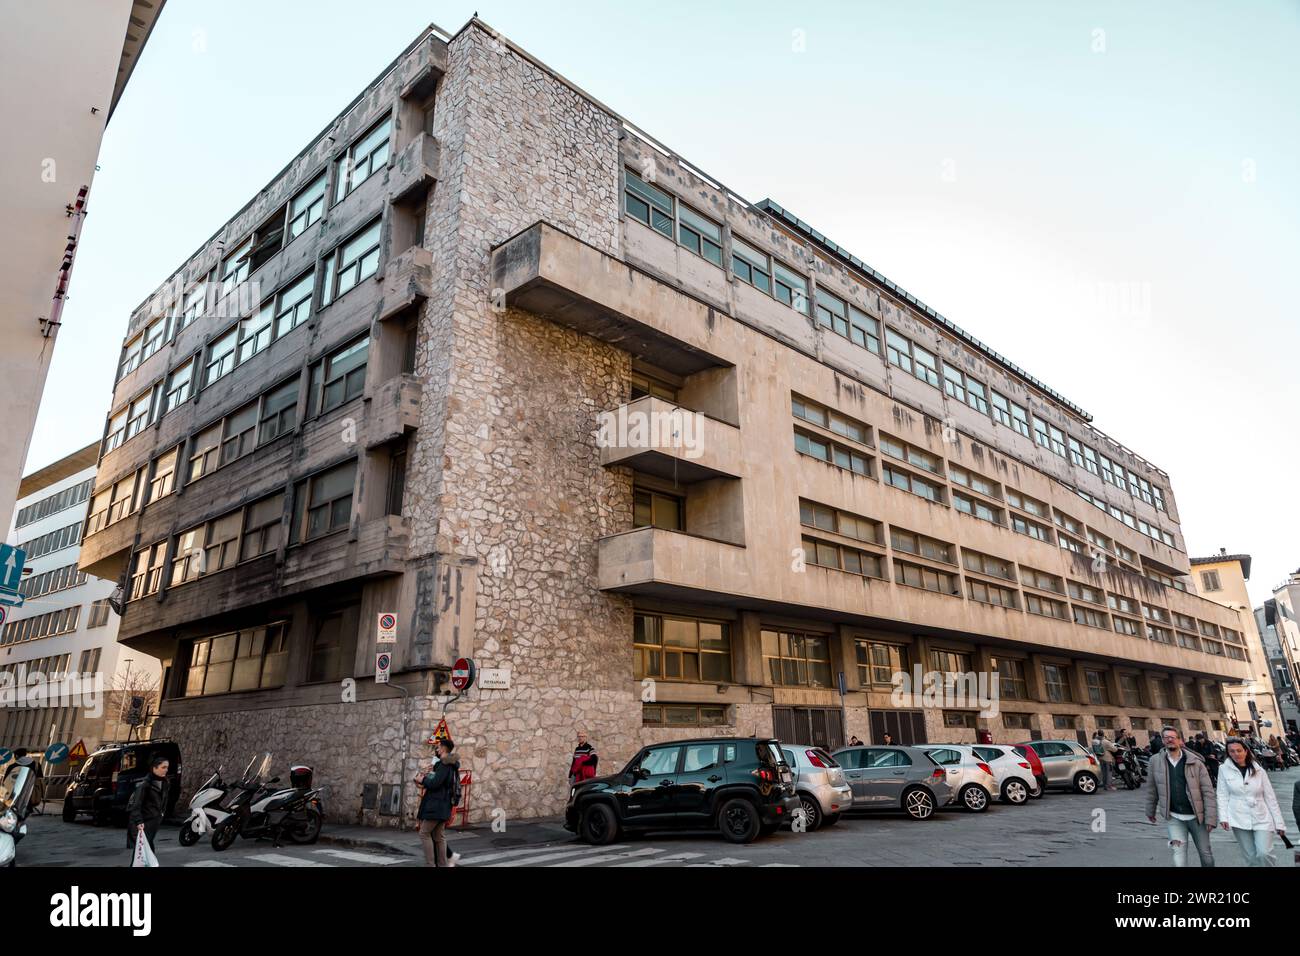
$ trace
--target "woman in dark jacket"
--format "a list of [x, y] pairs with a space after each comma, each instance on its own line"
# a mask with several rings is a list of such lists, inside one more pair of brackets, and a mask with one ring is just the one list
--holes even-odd
[[417, 814], [419, 822], [419, 832], [427, 865], [442, 867], [449, 866], [445, 836], [445, 828], [452, 815], [453, 793], [459, 774], [459, 763], [452, 753], [454, 746], [452, 741], [445, 739], [438, 742], [439, 760], [415, 781], [425, 789]]
[[158, 756], [152, 759], [149, 773], [137, 786], [128, 803], [127, 845], [129, 850], [134, 850], [139, 833], [142, 829], [152, 850], [156, 835], [165, 813], [169, 792], [169, 783], [166, 779], [170, 764], [166, 757]]

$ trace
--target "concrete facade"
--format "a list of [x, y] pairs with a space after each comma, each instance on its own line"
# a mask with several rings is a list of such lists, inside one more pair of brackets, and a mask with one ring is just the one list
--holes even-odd
[[[164, 344], [125, 373], [115, 392], [95, 489], [110, 510], [120, 485], [128, 503], [86, 537], [83, 566], [121, 578], [129, 596], [121, 640], [166, 662], [168, 687], [158, 731], [181, 739], [188, 768], [235, 763], [263, 746], [315, 766], [334, 819], [390, 824], [386, 793], [414, 806], [406, 781], [429, 753], [425, 740], [444, 711], [473, 782], [471, 817], [543, 815], [562, 808], [574, 730], [586, 728], [611, 768], [649, 741], [713, 734], [773, 734], [872, 739], [884, 728], [932, 739], [972, 740], [981, 728], [1002, 741], [1180, 721], [1186, 730], [1223, 730], [1222, 686], [1249, 673], [1237, 613], [1188, 591], [1188, 565], [1168, 476], [1092, 427], [1085, 414], [774, 205], [743, 202], [476, 19], [451, 38], [432, 28], [132, 317], [123, 356], [162, 319]], [[899, 710], [880, 671], [858, 661], [871, 644], [897, 649], [896, 664], [955, 663], [987, 676], [1000, 662], [1013, 679], [994, 714], [928, 703]], [[256, 247], [245, 274], [231, 257], [325, 171], [328, 202], [300, 236]], [[805, 288], [785, 301], [736, 277], [736, 239], [799, 274]], [[310, 271], [315, 289], [302, 324], [259, 345], [257, 314]], [[334, 203], [340, 166], [388, 119], [387, 149], [366, 180]], [[817, 321], [818, 290], [876, 324], [876, 350]], [[374, 269], [326, 302], [357, 238], [377, 216], [382, 227]], [[448, 696], [448, 669], [462, 655], [508, 675], [508, 687]], [[887, 328], [934, 355], [938, 388], [887, 362]], [[277, 414], [270, 393], [297, 381], [295, 413], [244, 443], [245, 403], [254, 398], [257, 422]], [[365, 340], [364, 383], [330, 391], [332, 355]], [[398, 615], [391, 684], [374, 682], [378, 613]], [[218, 373], [167, 409], [171, 374], [191, 360]], [[974, 400], [975, 380], [1025, 412], [1025, 435]], [[635, 216], [638, 177], [662, 191], [671, 222]], [[617, 419], [668, 422], [668, 431], [608, 437], [603, 430]], [[246, 330], [249, 354], [227, 370], [220, 360], [230, 328]], [[173, 448], [184, 467], [171, 485], [158, 479]], [[943, 388], [940, 363], [961, 373], [961, 395]], [[812, 505], [842, 514], [831, 531], [818, 526]], [[898, 488], [909, 476], [929, 482], [931, 498]], [[206, 458], [211, 424], [230, 454]], [[200, 314], [173, 329], [192, 293]], [[691, 225], [718, 236], [711, 249]]]

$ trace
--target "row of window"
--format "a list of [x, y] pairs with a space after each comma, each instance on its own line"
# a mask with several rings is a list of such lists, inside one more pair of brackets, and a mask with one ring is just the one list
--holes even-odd
[[78, 605], [7, 623], [0, 639], [0, 645], [10, 645], [27, 641], [69, 633], [76, 630], [82, 606]]
[[324, 414], [362, 395], [367, 367], [369, 339], [362, 336], [310, 366], [307, 375], [305, 406], [301, 401], [302, 377], [297, 374], [194, 434], [186, 444], [176, 446], [154, 459], [149, 467], [128, 475], [93, 496], [86, 534], [93, 534], [177, 490], [178, 469], [182, 470], [185, 483], [192, 482], [248, 454], [256, 448], [294, 430], [302, 407], [305, 420]]
[[[220, 299], [230, 295], [259, 268], [324, 216], [329, 172], [324, 169], [223, 257], [217, 269], [185, 290], [168, 313], [155, 318], [124, 347], [116, 380], [131, 372], [205, 312], [210, 287]], [[261, 350], [272, 340], [271, 325], [275, 339], [305, 320], [310, 310], [313, 272], [294, 280], [260, 312], [246, 331], [241, 323], [239, 338], [239, 362]], [[389, 158], [392, 129], [391, 117], [384, 117], [362, 135], [335, 161], [334, 200], [336, 204], [385, 166]], [[326, 260], [326, 283], [321, 306], [358, 284], [368, 266], [377, 265], [379, 221], [375, 221]]]
[[[233, 325], [229, 330], [213, 339], [203, 351], [192, 356], [110, 415], [103, 446], [106, 455], [188, 400], [200, 389], [212, 384], [310, 318], [315, 280], [314, 272], [309, 272], [290, 283], [257, 312]], [[380, 219], [337, 248], [325, 261], [325, 284], [321, 294], [321, 308], [377, 272], [380, 254]]]
[[19, 543], [18, 549], [25, 552], [28, 561], [63, 549], [78, 544], [81, 537], [82, 522], [78, 521], [67, 526], [32, 539]]
[[[884, 360], [945, 393], [951, 398], [966, 405], [1131, 495], [1162, 511], [1167, 509], [1162, 489], [1087, 444], [1073, 438], [959, 368], [941, 361], [934, 353], [892, 329], [885, 328]], [[627, 214], [721, 267], [722, 263], [722, 228], [627, 168], [625, 172], [624, 208]], [[736, 277], [804, 314], [809, 315], [809, 282], [802, 275], [732, 235], [732, 272]], [[815, 322], [877, 355], [882, 355], [880, 322], [833, 293], [818, 288], [812, 302]]]
[[19, 592], [25, 598], [34, 598], [81, 585], [87, 581], [87, 575], [78, 569], [77, 565], [73, 563], [43, 573], [30, 576], [20, 583]]
[[[1032, 613], [1131, 635], [1144, 636], [1156, 642], [1174, 643], [1174, 636], [1167, 626], [1172, 621], [1168, 610], [1022, 565], [1018, 573], [1014, 562], [961, 547], [961, 566], [968, 572], [1070, 597], [1074, 604], [1037, 594], [1026, 593], [1024, 609]], [[886, 580], [885, 555], [805, 534], [801, 539], [806, 564]], [[802, 498], [799, 503], [801, 525], [812, 530], [842, 535], [883, 548], [883, 522]], [[892, 551], [954, 566], [958, 565], [956, 545], [891, 525], [888, 537]], [[894, 557], [894, 582], [950, 595], [960, 595], [959, 575], [923, 566]], [[965, 593], [970, 600], [1020, 611], [1020, 593], [1017, 587], [966, 577]], [[1178, 632], [1178, 643], [1185, 648], [1224, 655], [1219, 626], [1176, 613], [1180, 627], [1217, 639], [1204, 644], [1192, 634]], [[1225, 653], [1235, 656], [1235, 648], [1230, 644]], [[1146, 625], [1134, 618], [1147, 617]]]
[[[1138, 554], [1097, 530], [1085, 529], [1081, 523], [1042, 502], [961, 466], [949, 464], [947, 477], [953, 484], [1050, 521], [1088, 539], [1094, 546], [1131, 563], [1127, 569], [1138, 573]], [[873, 456], [796, 426], [794, 430], [795, 451], [867, 477], [873, 477]], [[951, 490], [951, 505], [959, 511], [1050, 544], [1054, 541], [1053, 531], [1046, 525], [1007, 511], [962, 491]], [[870, 426], [803, 397], [792, 394], [792, 414], [796, 418], [834, 432], [848, 440], [871, 447]], [[947, 489], [943, 483], [886, 462], [881, 465], [879, 478], [885, 483], [939, 504], [948, 504]], [[944, 476], [944, 459], [877, 430], [879, 452], [909, 466], [919, 468], [942, 480]], [[1111, 505], [1108, 513], [1154, 540], [1173, 545], [1173, 535]], [[1059, 534], [1060, 547], [1083, 554], [1089, 550], [1083, 541]]]
[[280, 491], [135, 552], [131, 569], [129, 599], [134, 600], [157, 593], [163, 587], [164, 571], [170, 562], [167, 583], [174, 587], [278, 550], [285, 541], [285, 494], [291, 494], [292, 508], [287, 530], [287, 544], [304, 543], [350, 526], [357, 463], [354, 459], [298, 481], [290, 491]]
[[88, 498], [94, 479], [90, 478], [86, 480], [26, 506], [18, 511], [15, 522], [16, 529], [55, 513], [65, 510], [83, 502]]
[[[50, 656], [12, 663], [0, 667], [0, 674], [7, 675], [14, 681], [24, 681], [27, 675], [39, 674], [49, 676], [68, 674], [71, 663], [71, 654]], [[93, 669], [88, 670], [83, 666], [77, 673], [93, 673]], [[81, 658], [84, 663], [87, 659], [87, 652], [83, 650]], [[96, 667], [98, 662], [98, 654], [95, 658]]]

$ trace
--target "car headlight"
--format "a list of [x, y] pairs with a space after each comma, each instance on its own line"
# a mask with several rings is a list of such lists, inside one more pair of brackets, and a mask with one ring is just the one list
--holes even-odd
[[8, 810], [2, 815], [0, 815], [0, 829], [7, 833], [12, 833], [18, 822], [16, 815], [12, 810]]

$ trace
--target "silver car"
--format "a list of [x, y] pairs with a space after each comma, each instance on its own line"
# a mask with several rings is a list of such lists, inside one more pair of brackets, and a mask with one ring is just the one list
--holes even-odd
[[838, 821], [842, 812], [852, 805], [852, 791], [845, 779], [843, 770], [828, 752], [812, 745], [782, 743], [781, 748], [786, 761], [793, 773], [796, 792], [804, 814], [804, 829], [810, 832], [824, 825], [833, 825]]
[[1043, 765], [1048, 787], [1074, 790], [1087, 795], [1095, 792], [1099, 784], [1100, 769], [1096, 757], [1075, 740], [1036, 740], [1016, 745], [1032, 748], [1038, 755]]
[[936, 809], [948, 803], [952, 796], [944, 771], [923, 751], [914, 747], [891, 746], [859, 746], [838, 750], [833, 755], [842, 768], [851, 789], [853, 810], [902, 810], [915, 820], [929, 819]]
[[989, 766], [974, 751], [972, 745], [926, 745], [918, 746], [946, 771], [948, 785], [952, 793], [952, 802], [972, 812], [985, 812], [989, 807], [993, 794], [998, 793], [996, 777]]

